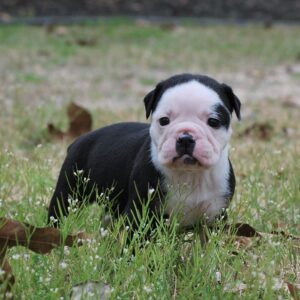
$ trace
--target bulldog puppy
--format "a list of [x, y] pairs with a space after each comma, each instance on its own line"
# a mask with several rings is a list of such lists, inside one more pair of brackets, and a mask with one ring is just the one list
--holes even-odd
[[[149, 200], [149, 191], [154, 191], [148, 204], [149, 214], [162, 215], [171, 218], [175, 215], [181, 227], [191, 227], [204, 220], [209, 224], [213, 224], [214, 220], [221, 215], [228, 206], [235, 190], [235, 178], [232, 166], [228, 156], [232, 114], [234, 110], [239, 120], [241, 103], [230, 87], [206, 76], [181, 73], [159, 83], [144, 99], [147, 118], [152, 116], [151, 124], [139, 123], [119, 123], [99, 129], [79, 137], [68, 149], [49, 208], [48, 221], [54, 218], [59, 220], [62, 214], [67, 216], [70, 199], [77, 199], [79, 204], [95, 201], [98, 194], [112, 187], [109, 200], [115, 215], [126, 214], [132, 227], [136, 226], [134, 221], [145, 203]], [[78, 173], [82, 178], [86, 177], [85, 182], [78, 182]]]

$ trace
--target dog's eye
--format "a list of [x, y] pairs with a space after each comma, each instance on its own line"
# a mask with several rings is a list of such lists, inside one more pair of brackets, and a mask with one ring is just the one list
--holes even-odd
[[159, 119], [159, 122], [161, 126], [164, 126], [169, 124], [170, 123], [170, 119], [167, 117], [163, 117]]
[[221, 125], [221, 124], [220, 120], [213, 118], [209, 118], [207, 122], [208, 125], [213, 128], [217, 128], [216, 129], [220, 127]]

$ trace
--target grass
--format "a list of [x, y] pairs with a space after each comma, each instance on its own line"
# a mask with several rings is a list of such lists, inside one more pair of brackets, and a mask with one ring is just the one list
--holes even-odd
[[[277, 26], [266, 29], [258, 25], [241, 26], [222, 25], [198, 26], [189, 23], [171, 29], [149, 24], [137, 24], [129, 20], [115, 20], [108, 23], [66, 27], [61, 29], [19, 26], [0, 27], [0, 144], [0, 217], [9, 217], [38, 226], [45, 226], [48, 205], [68, 143], [50, 141], [45, 124], [52, 122], [63, 128], [67, 128], [65, 108], [69, 101], [75, 101], [92, 111], [95, 128], [114, 122], [130, 120], [144, 121], [142, 98], [156, 82], [174, 73], [182, 71], [208, 73], [220, 80], [226, 80], [245, 97], [243, 103], [244, 121], [234, 124], [231, 155], [237, 178], [237, 189], [229, 210], [229, 223], [242, 222], [250, 224], [260, 231], [269, 232], [278, 229], [299, 236], [300, 226], [300, 180], [299, 107], [288, 105], [286, 100], [296, 95], [299, 78], [298, 73], [288, 74], [283, 67], [298, 65], [300, 52], [299, 27]], [[128, 249], [118, 237], [122, 220], [116, 221], [106, 234], [99, 234], [104, 209], [102, 205], [88, 207], [80, 212], [72, 214], [62, 227], [64, 234], [84, 230], [95, 234], [95, 239], [78, 248], [58, 248], [45, 257], [19, 247], [10, 250], [8, 255], [17, 281], [12, 291], [16, 299], [68, 299], [71, 287], [80, 282], [93, 280], [107, 283], [112, 287], [111, 299], [233, 299], [239, 295], [246, 299], [285, 299], [290, 297], [285, 282], [300, 284], [299, 244], [279, 236], [264, 238], [245, 247], [238, 248], [235, 239], [220, 232], [210, 232], [210, 241], [205, 247], [201, 246], [199, 234], [195, 231], [192, 236], [177, 232], [175, 224], [168, 226], [162, 223], [152, 241], [143, 248], [139, 247], [140, 241], [136, 240]], [[260, 138], [260, 132], [255, 131], [245, 135], [245, 130], [254, 124], [267, 123], [273, 125], [267, 136]], [[269, 93], [279, 85], [289, 86], [287, 94]], [[274, 70], [282, 70], [273, 86], [267, 81]], [[221, 283], [216, 281], [221, 273]], [[260, 90], [261, 96], [254, 95]], [[136, 253], [132, 257], [132, 247]], [[253, 97], [259, 101], [251, 101]]]

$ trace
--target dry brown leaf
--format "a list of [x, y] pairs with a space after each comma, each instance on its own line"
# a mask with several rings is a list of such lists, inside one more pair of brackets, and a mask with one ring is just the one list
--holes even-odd
[[76, 44], [80, 46], [95, 46], [97, 44], [97, 40], [98, 39], [94, 38], [80, 37], [82, 38], [77, 38], [75, 41]]
[[300, 237], [294, 236], [283, 231], [284, 230], [277, 231], [278, 230], [274, 231], [270, 231], [272, 232], [270, 234], [283, 237], [288, 239], [300, 241]]
[[63, 244], [71, 247], [79, 241], [90, 237], [87, 233], [79, 233], [76, 235], [68, 235], [64, 241], [62, 234], [57, 228], [47, 227], [43, 227], [39, 228], [28, 224], [4, 218], [0, 218], [0, 222], [1, 226], [0, 231], [0, 247], [1, 251], [8, 248], [15, 246], [24, 246], [37, 253], [45, 254], [50, 252], [54, 248]]
[[261, 234], [248, 224], [244, 223], [235, 223], [237, 224], [230, 225], [226, 225], [224, 229], [228, 231], [229, 231], [230, 234], [233, 234], [237, 236], [250, 237], [261, 237]]
[[[251, 247], [260, 243], [261, 239], [269, 240], [275, 237], [281, 237], [285, 239], [293, 240], [293, 247], [298, 251], [300, 251], [300, 237], [294, 236], [283, 231], [272, 231], [269, 233], [263, 232], [259, 232], [252, 227], [248, 224], [242, 223], [237, 223], [232, 225], [225, 225], [224, 230], [230, 235], [235, 235], [234, 242], [237, 250], [242, 249], [247, 249]], [[235, 250], [232, 254], [236, 255], [239, 253]]]
[[11, 289], [15, 282], [15, 279], [12, 272], [12, 269], [8, 261], [5, 257], [6, 252], [6, 248], [4, 248], [0, 247], [0, 270], [5, 272], [0, 274], [0, 295], [5, 295], [10, 292]]
[[290, 293], [292, 298], [295, 300], [300, 300], [300, 289], [295, 285], [288, 282], [287, 283], [288, 289]]
[[265, 140], [269, 140], [271, 139], [274, 132], [274, 128], [273, 127], [270, 123], [266, 122], [262, 122], [264, 123], [255, 123], [246, 128], [243, 132], [238, 135], [241, 137], [251, 137], [256, 139]]
[[65, 138], [73, 139], [87, 132], [91, 131], [92, 127], [92, 116], [87, 110], [80, 106], [75, 103], [71, 102], [68, 107], [67, 110], [68, 117], [69, 121], [69, 128], [67, 132], [64, 132], [57, 128], [51, 123], [48, 124], [48, 131], [49, 133], [53, 138], [61, 140]]
[[65, 135], [65, 133], [61, 131], [61, 130], [57, 128], [51, 123], [50, 123], [46, 126], [48, 127], [48, 131], [50, 135], [51, 136], [56, 139], [63, 139]]
[[69, 130], [68, 132], [71, 137], [76, 137], [89, 131], [92, 129], [92, 119], [91, 115], [87, 110], [80, 106], [75, 103], [71, 102], [69, 106], [68, 107], [68, 114], [70, 125]]
[[7, 249], [16, 246], [23, 246], [37, 253], [44, 254], [49, 253], [54, 248], [61, 245], [65, 245], [70, 247], [76, 245], [82, 245], [82, 241], [92, 237], [89, 234], [82, 232], [75, 235], [68, 235], [64, 240], [62, 233], [58, 229], [50, 227], [39, 228], [28, 224], [5, 218], [0, 218], [0, 266], [4, 272], [3, 278], [0, 278], [0, 283], [8, 280], [7, 291], [14, 283], [14, 277], [10, 265], [5, 256]]

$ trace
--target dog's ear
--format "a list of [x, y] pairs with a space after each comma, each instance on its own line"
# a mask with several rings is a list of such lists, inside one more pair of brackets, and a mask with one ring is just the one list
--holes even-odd
[[144, 102], [146, 113], [147, 120], [151, 113], [153, 113], [158, 103], [161, 93], [163, 82], [159, 82], [161, 83], [158, 83], [154, 90], [150, 91], [144, 98]]
[[229, 102], [228, 104], [231, 112], [234, 110], [238, 119], [241, 120], [241, 116], [240, 112], [241, 108], [241, 103], [239, 99], [233, 92], [232, 88], [229, 86], [225, 84], [222, 84], [222, 87], [224, 91]]

